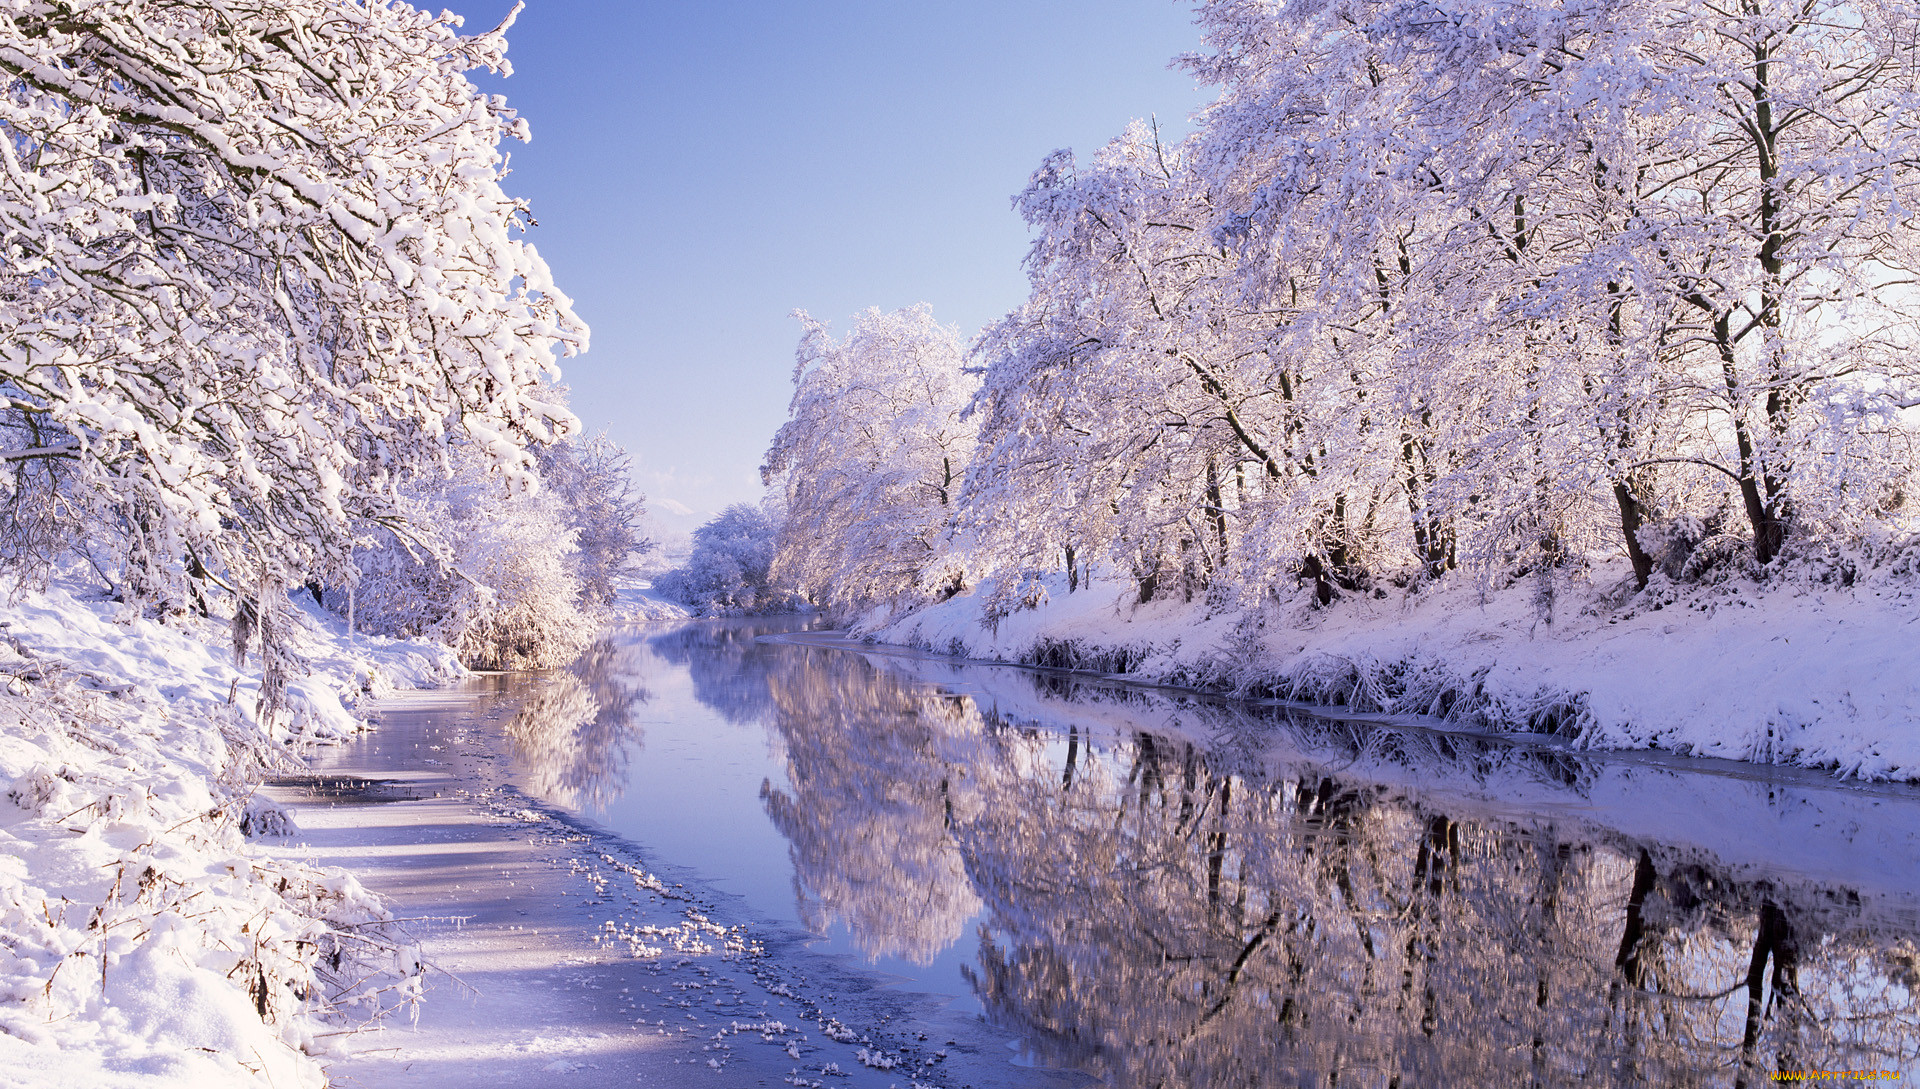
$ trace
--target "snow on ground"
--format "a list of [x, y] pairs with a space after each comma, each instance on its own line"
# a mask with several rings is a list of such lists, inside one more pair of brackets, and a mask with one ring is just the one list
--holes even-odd
[[615, 623], [625, 623], [688, 619], [693, 615], [684, 605], [670, 600], [652, 591], [650, 587], [623, 587], [608, 608]]
[[0, 606], [0, 1004], [0, 1082], [10, 1086], [317, 1086], [325, 1083], [317, 1056], [336, 1046], [342, 1026], [409, 999], [417, 990], [413, 955], [379, 902], [343, 871], [270, 857], [247, 839], [289, 831], [286, 815], [250, 788], [264, 772], [296, 765], [295, 751], [317, 740], [345, 738], [359, 728], [351, 706], [367, 694], [440, 683], [463, 672], [448, 652], [428, 645], [363, 638], [349, 644], [342, 624], [299, 594], [311, 671], [292, 685], [292, 713], [263, 730], [254, 710], [259, 674], [233, 665], [225, 623], [188, 617], [145, 619], [73, 582], [42, 591], [18, 590]]
[[1089, 668], [1180, 684], [1261, 693], [1390, 714], [1426, 714], [1481, 728], [1558, 734], [1594, 748], [1659, 748], [1686, 754], [1827, 768], [1862, 778], [1920, 780], [1920, 587], [1896, 577], [1863, 578], [1845, 587], [1805, 577], [1678, 587], [1657, 575], [1647, 592], [1626, 593], [1624, 564], [1597, 567], [1589, 583], [1560, 586], [1550, 610], [1534, 581], [1488, 592], [1461, 577], [1419, 593], [1392, 589], [1383, 596], [1350, 595], [1323, 609], [1276, 601], [1246, 608], [1172, 598], [1138, 606], [1132, 585], [1102, 582], [1070, 594], [1062, 579], [1048, 585], [1048, 600], [988, 627], [980, 618], [990, 584], [902, 617], [871, 616], [854, 630], [865, 638], [974, 658]]

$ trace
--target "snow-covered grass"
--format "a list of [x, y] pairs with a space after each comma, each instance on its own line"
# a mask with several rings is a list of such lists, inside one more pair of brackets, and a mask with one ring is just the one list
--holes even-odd
[[1239, 606], [1175, 598], [1138, 605], [1133, 586], [1102, 582], [1069, 594], [1063, 577], [1047, 584], [1046, 601], [987, 626], [981, 617], [992, 583], [903, 616], [869, 615], [854, 628], [861, 637], [968, 657], [1122, 673], [1146, 679], [1393, 714], [1429, 715], [1480, 729], [1553, 733], [1595, 748], [1659, 748], [1688, 754], [1827, 768], [1864, 779], [1920, 779], [1920, 585], [1901, 570], [1855, 572], [1810, 565], [1756, 583], [1743, 578], [1680, 586], [1657, 574], [1647, 590], [1634, 594], [1624, 563], [1598, 565], [1583, 579], [1553, 586], [1552, 604], [1534, 579], [1490, 591], [1461, 576], [1416, 592], [1390, 588], [1376, 596], [1350, 595], [1323, 609], [1298, 601]]
[[60, 582], [46, 592], [18, 591], [0, 605], [0, 1008], [0, 1081], [27, 1086], [319, 1086], [325, 1081], [319, 1060], [345, 1031], [414, 997], [419, 967], [409, 945], [386, 927], [390, 915], [349, 873], [266, 856], [247, 838], [291, 831], [287, 816], [251, 790], [263, 773], [297, 768], [299, 747], [355, 733], [354, 702], [392, 688], [435, 685], [463, 671], [448, 651], [425, 644], [348, 637], [339, 621], [299, 598], [309, 672], [291, 684], [291, 710], [263, 727], [254, 711], [259, 675], [234, 665], [225, 623], [183, 616], [157, 622]]

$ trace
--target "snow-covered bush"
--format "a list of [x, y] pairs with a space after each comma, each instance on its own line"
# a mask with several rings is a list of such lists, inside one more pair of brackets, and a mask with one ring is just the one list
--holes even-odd
[[[554, 668], [573, 658], [603, 621], [621, 580], [633, 574], [636, 559], [653, 546], [638, 530], [645, 508], [628, 477], [628, 455], [605, 435], [537, 447], [537, 492], [495, 472], [473, 448], [457, 450], [449, 472], [422, 475], [405, 488], [400, 518], [370, 526], [356, 555], [355, 622], [364, 630], [393, 636], [425, 636], [454, 647], [469, 666], [494, 669]], [[331, 601], [337, 611], [348, 604], [336, 594]]]
[[[283, 0], [270, 4], [21, 0], [0, 7], [0, 131], [0, 519], [0, 559], [34, 574], [61, 545], [83, 542], [120, 595], [152, 604], [187, 607], [200, 587], [222, 586], [261, 602], [314, 576], [332, 586], [349, 580], [354, 526], [399, 514], [399, 487], [439, 461], [450, 442], [464, 442], [509, 481], [530, 471], [525, 446], [571, 426], [570, 413], [549, 394], [557, 354], [585, 347], [586, 333], [536, 253], [517, 239], [526, 208], [502, 192], [502, 139], [528, 133], [501, 97], [480, 93], [463, 73], [506, 68], [503, 33], [460, 36], [457, 19], [390, 2]], [[270, 639], [276, 627], [261, 623], [243, 634]]]
[[706, 615], [737, 615], [788, 611], [797, 605], [794, 594], [773, 584], [771, 572], [780, 525], [764, 508], [747, 504], [733, 504], [693, 533], [693, 548], [686, 565], [655, 580], [654, 588], [665, 596], [681, 602]]
[[404, 520], [371, 531], [367, 546], [356, 553], [355, 624], [365, 630], [384, 635], [429, 637], [454, 648], [468, 666], [491, 669], [534, 669], [561, 666], [584, 648], [592, 632], [574, 565], [577, 537], [564, 506], [552, 492], [513, 488], [490, 469], [478, 451], [462, 449], [449, 475], [420, 478], [405, 491]]

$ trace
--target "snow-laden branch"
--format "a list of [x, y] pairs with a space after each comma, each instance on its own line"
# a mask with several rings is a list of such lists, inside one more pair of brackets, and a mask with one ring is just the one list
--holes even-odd
[[1690, 464], [1712, 469], [1727, 476], [1737, 484], [1743, 483], [1744, 479], [1739, 473], [1717, 462], [1697, 457], [1659, 457], [1639, 460], [1624, 467], [1627, 472], [1640, 468], [1663, 464]]
[[77, 457], [81, 448], [76, 443], [69, 443], [55, 446], [45, 446], [11, 450], [0, 450], [0, 462], [44, 458]]
[[[526, 137], [526, 127], [500, 99], [474, 88], [465, 71], [505, 66], [501, 33], [461, 37], [453, 20], [397, 3], [309, 0], [254, 4], [191, 0], [157, 6], [106, 0], [22, 0], [0, 9], [0, 66], [15, 88], [0, 104], [0, 242], [10, 254], [0, 275], [0, 453], [24, 512], [46, 512], [35, 533], [80, 509], [108, 514], [99, 544], [127, 558], [132, 592], [184, 605], [192, 593], [182, 555], [254, 598], [313, 577], [335, 584], [351, 580], [352, 527], [395, 514], [401, 482], [440, 470], [454, 448], [471, 447], [509, 488], [534, 486], [528, 447], [578, 428], [560, 400], [542, 388], [558, 379], [556, 358], [585, 348], [586, 332], [536, 252], [517, 237], [528, 223], [523, 204], [502, 191], [504, 139]], [[31, 467], [52, 457], [75, 463], [56, 479]]]

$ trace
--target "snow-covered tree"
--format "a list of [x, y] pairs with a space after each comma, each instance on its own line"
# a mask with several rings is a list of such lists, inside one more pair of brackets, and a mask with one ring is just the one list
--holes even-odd
[[645, 498], [632, 486], [630, 456], [604, 432], [585, 440], [570, 440], [534, 448], [542, 487], [558, 500], [576, 537], [574, 562], [584, 604], [594, 608], [613, 601], [621, 582], [636, 576], [639, 560], [654, 549], [655, 543], [642, 534]]
[[[479, 93], [464, 72], [506, 69], [503, 29], [463, 38], [457, 19], [382, 0], [20, 0], [0, 7], [0, 462], [12, 511], [40, 532], [85, 533], [117, 566], [120, 590], [149, 601], [181, 605], [201, 578], [237, 591], [239, 616], [271, 614], [281, 589], [315, 576], [332, 585], [352, 578], [352, 526], [398, 519], [400, 484], [441, 461], [456, 438], [497, 471], [502, 491], [529, 477], [527, 444], [572, 428], [571, 415], [548, 393], [557, 355], [585, 347], [586, 333], [535, 251], [514, 236], [526, 223], [524, 204], [502, 193], [503, 138], [527, 133], [501, 97]], [[9, 548], [16, 561], [45, 549]]]
[[1206, 210], [1195, 204], [1178, 148], [1167, 149], [1144, 126], [1136, 126], [1083, 167], [1066, 151], [1049, 156], [1015, 203], [1037, 234], [1027, 261], [1032, 293], [1027, 304], [984, 333], [975, 351], [988, 361], [980, 403], [982, 450], [967, 493], [968, 521], [990, 566], [1010, 591], [1035, 574], [1065, 567], [1075, 585], [1088, 562], [1108, 561], [1140, 579], [1142, 600], [1151, 597], [1165, 567], [1185, 573], [1218, 567], [1228, 551], [1220, 480], [1232, 481], [1245, 448], [1232, 429], [1243, 424], [1242, 392], [1216, 372], [1223, 342], [1231, 336], [1213, 305], [1223, 255], [1205, 234]]
[[1095, 560], [1138, 580], [1143, 601], [1175, 576], [1188, 588], [1218, 583], [1249, 597], [1309, 579], [1320, 601], [1386, 577], [1418, 583], [1465, 563], [1495, 581], [1578, 564], [1594, 553], [1624, 548], [1640, 584], [1707, 534], [1745, 527], [1752, 559], [1766, 563], [1798, 533], [1859, 536], [1891, 523], [1915, 484], [1911, 405], [1920, 332], [1911, 303], [1920, 243], [1913, 11], [1877, 0], [1757, 1], [1724, 10], [1644, 0], [1597, 7], [1462, 0], [1287, 4], [1215, 0], [1198, 9], [1209, 50], [1185, 63], [1221, 93], [1177, 148], [1138, 125], [1085, 164], [1055, 152], [1015, 203], [1035, 229], [1029, 302], [982, 335], [981, 443], [959, 513], [975, 568], [997, 571], [1013, 605], [1038, 599], [1034, 575]]
[[1146, 125], [1136, 125], [1085, 164], [1057, 151], [1044, 162], [1015, 204], [1037, 231], [1028, 262], [1032, 291], [1027, 304], [984, 332], [973, 350], [985, 367], [981, 448], [966, 498], [965, 521], [982, 535], [982, 564], [1003, 571], [1002, 588], [1064, 564], [1070, 590], [1093, 564], [1136, 580], [1142, 602], [1163, 591], [1265, 586], [1303, 574], [1329, 591], [1336, 580], [1352, 586], [1364, 566], [1359, 542], [1381, 536], [1378, 490], [1363, 475], [1393, 461], [1384, 428], [1351, 418], [1364, 373], [1350, 336], [1318, 336], [1311, 287], [1273, 294], [1251, 289], [1240, 220], [1224, 213], [1216, 186], [1195, 170], [1207, 148], [1203, 134], [1169, 147]]
[[[980, 392], [949, 429], [922, 371], [928, 355], [902, 315], [869, 314], [844, 343], [808, 326], [792, 411], [767, 460], [795, 512], [778, 567], [814, 598], [838, 608], [914, 603], [967, 581], [994, 580], [985, 618], [1044, 600], [1059, 571], [1070, 593], [1091, 576], [1132, 582], [1142, 603], [1171, 590], [1254, 602], [1306, 585], [1321, 605], [1348, 591], [1426, 584], [1461, 566], [1494, 584], [1535, 576], [1549, 615], [1557, 582], [1606, 552], [1625, 552], [1639, 587], [1656, 573], [1697, 578], [1720, 563], [1757, 571], [1802, 537], [1812, 546], [1911, 528], [1920, 350], [1920, 157], [1920, 16], [1895, 0], [1750, 0], [1720, 8], [1653, 0], [1570, 6], [1548, 0], [1206, 0], [1197, 10], [1207, 49], [1183, 63], [1220, 93], [1177, 146], [1139, 123], [1089, 158], [1050, 154], [1014, 203], [1034, 231], [1028, 300], [973, 342]], [[974, 427], [978, 437], [956, 499], [950, 470]]]
[[1748, 0], [1729, 9], [1648, 2], [1631, 40], [1646, 67], [1633, 99], [1633, 123], [1655, 128], [1664, 152], [1633, 164], [1636, 229], [1608, 241], [1629, 253], [1676, 313], [1675, 339], [1685, 348], [1672, 382], [1686, 416], [1677, 422], [1698, 437], [1693, 456], [1730, 479], [1752, 533], [1755, 559], [1766, 563], [1797, 533], [1860, 529], [1911, 489], [1912, 450], [1895, 414], [1913, 394], [1920, 326], [1912, 285], [1920, 269], [1920, 154], [1920, 59], [1914, 45], [1920, 19], [1911, 4], [1884, 0]]
[[1910, 397], [1915, 326], [1907, 300], [1919, 233], [1908, 211], [1917, 192], [1911, 7], [1868, 0], [1743, 4], [1721, 10], [1649, 0], [1598, 7], [1494, 3], [1286, 5], [1220, 0], [1200, 13], [1215, 52], [1190, 63], [1223, 86], [1195, 152], [1227, 233], [1243, 241], [1256, 297], [1298, 293], [1302, 267], [1317, 268], [1315, 304], [1349, 343], [1364, 338], [1381, 365], [1368, 371], [1369, 419], [1396, 408], [1409, 441], [1408, 501], [1425, 484], [1433, 521], [1477, 536], [1481, 559], [1513, 565], [1527, 546], [1549, 554], [1593, 539], [1586, 526], [1611, 507], [1642, 583], [1653, 565], [1636, 537], [1643, 522], [1697, 504], [1701, 474], [1724, 476], [1761, 563], [1778, 553], [1792, 530], [1858, 532], [1908, 489], [1913, 458], [1894, 411]]
[[420, 477], [403, 492], [400, 512], [407, 532], [374, 527], [356, 553], [354, 621], [369, 632], [397, 636], [426, 636], [453, 647], [470, 667], [491, 669], [537, 669], [563, 666], [587, 646], [593, 627], [577, 563], [579, 535], [560, 496], [552, 490], [515, 489], [489, 467], [484, 451], [465, 446], [456, 450], [453, 472]]
[[694, 532], [692, 550], [686, 565], [655, 580], [654, 587], [667, 596], [694, 607], [705, 615], [729, 615], [777, 612], [792, 608], [793, 596], [776, 585], [771, 574], [780, 524], [763, 506], [733, 504]]
[[928, 305], [888, 312], [865, 311], [845, 339], [836, 341], [825, 325], [800, 312], [803, 334], [797, 351], [790, 416], [771, 444], [762, 472], [765, 482], [780, 489], [787, 511], [773, 575], [815, 603], [833, 609], [854, 609], [920, 592], [951, 594], [966, 576], [957, 566], [933, 564], [942, 534], [951, 526], [975, 440], [973, 424], [962, 418], [977, 382], [964, 372], [958, 331], [937, 324]]

